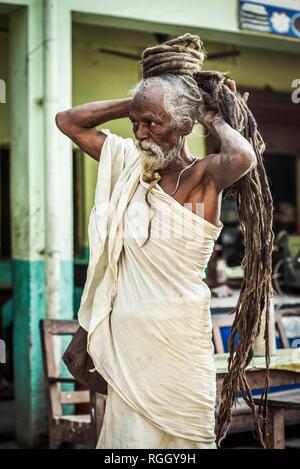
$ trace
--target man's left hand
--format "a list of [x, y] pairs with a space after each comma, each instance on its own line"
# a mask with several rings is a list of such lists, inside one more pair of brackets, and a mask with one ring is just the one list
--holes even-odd
[[228, 86], [231, 91], [235, 92], [237, 91], [236, 84], [235, 80], [227, 79], [225, 79], [224, 84]]
[[[224, 83], [232, 92], [236, 93], [237, 89], [235, 80], [227, 79], [225, 79]], [[246, 91], [242, 96], [243, 100], [247, 103], [249, 95], [248, 91], [247, 93]]]

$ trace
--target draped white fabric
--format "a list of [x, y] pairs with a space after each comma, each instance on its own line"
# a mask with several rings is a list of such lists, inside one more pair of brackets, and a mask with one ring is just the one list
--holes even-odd
[[[215, 226], [174, 200], [157, 184], [150, 195], [151, 211], [145, 202], [145, 191], [148, 186], [142, 179], [139, 153], [131, 139], [123, 139], [107, 132], [107, 137], [101, 153], [95, 201], [89, 224], [90, 260], [87, 278], [79, 312], [79, 322], [88, 332], [88, 350], [96, 368], [105, 378], [116, 397], [128, 410], [127, 416], [119, 420], [118, 424], [126, 426], [124, 418], [133, 424], [137, 417], [145, 422], [145, 435], [139, 438], [139, 447], [149, 444], [149, 425], [163, 435], [187, 441], [187, 447], [215, 448], [214, 420], [216, 384], [213, 344], [211, 340], [210, 291], [203, 279], [206, 266], [223, 225]], [[129, 448], [128, 436], [123, 432], [123, 441], [118, 440], [119, 448]], [[114, 446], [114, 435], [110, 434], [111, 441], [102, 439], [103, 447]], [[150, 218], [152, 218], [150, 239], [146, 242]], [[106, 421], [106, 432], [109, 425]]]

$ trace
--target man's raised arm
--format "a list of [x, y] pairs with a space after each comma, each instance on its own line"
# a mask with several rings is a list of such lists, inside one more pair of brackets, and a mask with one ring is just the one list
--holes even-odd
[[120, 118], [128, 117], [130, 106], [133, 98], [127, 98], [123, 99], [102, 101], [98, 101], [85, 104], [60, 112], [56, 116], [56, 123], [57, 127], [85, 152], [93, 158], [99, 160], [102, 147], [107, 135], [98, 131], [96, 127], [108, 121]]
[[218, 192], [222, 191], [226, 188], [230, 186], [250, 171], [257, 163], [256, 155], [250, 142], [228, 124], [219, 113], [210, 111], [203, 117], [203, 123], [215, 136], [218, 140], [221, 146], [220, 153], [213, 155], [209, 155], [210, 161], [206, 169], [206, 176], [213, 181]]

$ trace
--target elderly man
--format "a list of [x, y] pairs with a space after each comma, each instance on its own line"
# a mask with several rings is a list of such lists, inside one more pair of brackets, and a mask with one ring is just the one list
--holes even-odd
[[[86, 153], [99, 162], [97, 189], [89, 226], [90, 260], [87, 278], [79, 313], [79, 321], [88, 333], [88, 350], [96, 369], [108, 383], [105, 415], [97, 448], [215, 448], [215, 415], [216, 381], [213, 346], [211, 341], [210, 292], [203, 279], [206, 266], [223, 225], [219, 220], [222, 192], [250, 171], [256, 164], [256, 155], [250, 143], [224, 120], [220, 112], [204, 109], [201, 94], [195, 81], [188, 72], [178, 74], [172, 70], [162, 74], [146, 76], [135, 88], [133, 97], [85, 104], [57, 114], [56, 126]], [[197, 122], [204, 124], [220, 142], [220, 153], [197, 158], [190, 153], [186, 139]], [[118, 118], [130, 118], [135, 140], [122, 138], [104, 129], [98, 131], [96, 127]], [[225, 84], [235, 93], [235, 83], [228, 79]]]

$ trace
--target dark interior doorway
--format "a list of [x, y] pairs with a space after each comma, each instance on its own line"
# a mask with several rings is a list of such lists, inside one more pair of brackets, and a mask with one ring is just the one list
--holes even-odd
[[270, 181], [270, 186], [273, 198], [275, 204], [281, 201], [290, 203], [296, 206], [296, 156], [282, 153], [270, 153], [266, 152], [264, 155], [264, 163], [266, 171]]

